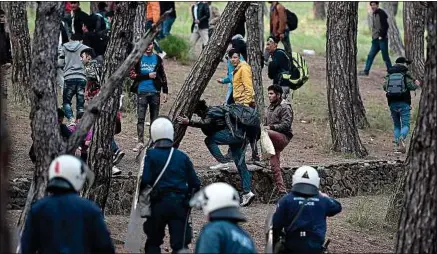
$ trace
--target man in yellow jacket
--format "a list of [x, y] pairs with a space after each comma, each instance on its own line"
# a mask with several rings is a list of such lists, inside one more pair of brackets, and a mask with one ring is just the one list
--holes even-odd
[[234, 49], [231, 49], [228, 54], [232, 64], [235, 68], [233, 74], [233, 99], [236, 104], [241, 104], [255, 108], [254, 91], [252, 80], [252, 75], [251, 66], [244, 61], [240, 61], [240, 52]]

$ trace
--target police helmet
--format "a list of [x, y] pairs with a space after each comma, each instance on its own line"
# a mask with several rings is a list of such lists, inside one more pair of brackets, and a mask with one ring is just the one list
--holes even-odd
[[311, 196], [317, 195], [319, 193], [320, 179], [317, 170], [312, 167], [308, 166], [302, 166], [296, 170], [292, 178], [292, 191], [295, 192], [306, 195]]
[[160, 140], [169, 140], [173, 142], [174, 140], [174, 130], [173, 123], [167, 117], [161, 116], [160, 116], [153, 121], [150, 128], [150, 134], [153, 142], [156, 142]]
[[53, 160], [49, 167], [49, 175], [48, 180], [49, 180], [47, 188], [49, 192], [54, 189], [60, 189], [67, 190], [74, 189], [77, 193], [81, 191], [86, 180], [88, 178], [91, 185], [94, 180], [94, 175], [83, 161], [71, 155], [61, 155]]
[[217, 182], [209, 185], [205, 187], [195, 194], [193, 198], [190, 201], [190, 206], [202, 209], [205, 215], [209, 216], [210, 220], [221, 219], [228, 219], [238, 221], [246, 221], [245, 217], [239, 210], [240, 204], [240, 200], [238, 192], [230, 185], [226, 183], [221, 182]]

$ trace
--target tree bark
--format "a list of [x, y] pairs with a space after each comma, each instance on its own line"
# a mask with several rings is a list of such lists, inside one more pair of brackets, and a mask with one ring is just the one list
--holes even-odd
[[15, 102], [24, 103], [27, 105], [31, 102], [29, 101], [30, 79], [30, 72], [31, 56], [30, 39], [28, 25], [26, 6], [26, 2], [16, 2], [12, 1], [6, 3], [7, 8], [6, 13], [10, 31], [10, 36], [13, 56], [12, 73], [11, 78], [12, 84], [11, 95], [12, 93], [12, 98]]
[[266, 7], [265, 2], [258, 2], [262, 5], [259, 12], [258, 13], [258, 28], [260, 32], [261, 37], [260, 38], [260, 46], [262, 53], [264, 50], [264, 21], [265, 9]]
[[[208, 44], [203, 50], [200, 56], [193, 66], [176, 98], [177, 98], [172, 107], [169, 114], [170, 118], [174, 120], [180, 115], [185, 115], [191, 119], [196, 105], [209, 82], [224, 54], [231, 38], [231, 34], [235, 31], [240, 21], [244, 16], [250, 2], [228, 2], [228, 3], [224, 10], [216, 27], [216, 30], [210, 39]], [[185, 125], [175, 124], [175, 147], [178, 147], [185, 133], [187, 127]]]
[[397, 56], [405, 56], [405, 50], [395, 18], [397, 13], [398, 7], [398, 2], [385, 2], [383, 3], [384, 9], [385, 9], [388, 16], [389, 29], [388, 32], [389, 44], [392, 51], [394, 51]]
[[137, 2], [138, 5], [137, 5], [133, 27], [133, 31], [134, 41], [135, 42], [141, 38], [146, 32], [146, 28], [145, 24], [146, 20], [146, 14], [145, 16], [146, 10], [146, 2]]
[[404, 8], [403, 12], [404, 16], [404, 35], [405, 51], [405, 55], [407, 59], [412, 60], [411, 69], [413, 75], [416, 79], [423, 80], [424, 76], [424, 56], [425, 52], [424, 45], [425, 20], [426, 10], [422, 2], [404, 2]]
[[58, 52], [60, 14], [62, 6], [62, 2], [38, 2], [36, 15], [35, 30], [32, 49], [32, 60], [30, 77], [31, 83], [31, 91], [30, 95], [31, 105], [31, 110], [30, 114], [32, 134], [36, 159], [34, 175], [24, 208], [18, 222], [20, 233], [24, 228], [24, 223], [31, 205], [35, 201], [46, 195], [46, 190], [48, 175], [48, 169], [51, 162], [59, 153], [62, 144], [60, 134], [57, 114], [56, 79], [56, 68]]
[[358, 157], [364, 157], [368, 154], [360, 139], [356, 123], [354, 119], [354, 109], [350, 106], [356, 100], [355, 93], [357, 85], [356, 60], [357, 52], [357, 36], [358, 2], [329, 2], [328, 9], [327, 26], [327, 56], [326, 60], [327, 78], [327, 93], [332, 143], [332, 150], [337, 152], [350, 153]]
[[[373, 23], [373, 12], [371, 8], [370, 3], [369, 5], [366, 1], [367, 9], [367, 20], [368, 26], [370, 31], [372, 31]], [[329, 1], [328, 4], [329, 6]]]
[[[123, 90], [123, 80], [116, 85], [115, 90], [102, 107], [99, 117], [94, 125], [92, 142], [89, 148], [89, 155], [88, 164], [95, 175], [95, 180], [89, 191], [87, 198], [97, 203], [103, 212], [104, 210], [110, 186], [111, 179], [112, 159], [113, 153], [111, 149], [111, 143], [114, 137], [115, 122], [120, 100], [120, 96]], [[132, 28], [135, 20], [135, 12], [137, 8], [137, 2], [120, 2], [117, 6], [112, 27], [111, 36], [108, 47], [105, 53], [104, 82], [118, 69], [129, 54], [129, 49], [132, 44], [133, 38], [133, 32]]]
[[314, 19], [319, 20], [325, 20], [326, 18], [325, 2], [322, 2], [316, 1], [314, 2], [313, 3], [313, 11]]
[[427, 46], [427, 59], [425, 67], [425, 80], [422, 89], [419, 111], [419, 117], [416, 125], [415, 134], [411, 142], [409, 154], [408, 172], [408, 176], [405, 183], [405, 190], [404, 201], [400, 218], [397, 238], [396, 253], [437, 253], [437, 247], [437, 154], [437, 83], [437, 2], [428, 2], [428, 10], [427, 25], [428, 29]]
[[248, 63], [252, 68], [252, 76], [255, 93], [256, 104], [257, 110], [260, 115], [261, 119], [263, 119], [265, 105], [264, 100], [263, 90], [262, 75], [262, 51], [259, 46], [261, 41], [264, 41], [258, 25], [259, 18], [259, 14], [262, 13], [262, 9], [263, 7], [261, 2], [252, 2], [248, 8], [246, 12], [246, 22], [248, 34], [247, 39], [247, 43]]
[[[0, 187], [0, 249], [0, 253], [11, 253], [12, 251], [10, 244], [10, 234], [7, 221], [6, 220], [6, 207], [8, 203], [8, 192], [9, 188], [8, 179], [9, 157], [9, 141], [7, 129], [6, 114], [4, 106], [6, 101], [0, 95], [0, 118], [1, 116], [0, 125]], [[3, 82], [3, 78], [2, 78], [5, 74], [3, 69], [0, 65], [0, 82]], [[0, 84], [0, 94], [3, 94], [3, 84]]]

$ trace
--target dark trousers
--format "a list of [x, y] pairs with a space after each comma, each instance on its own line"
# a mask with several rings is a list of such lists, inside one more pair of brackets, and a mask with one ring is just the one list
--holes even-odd
[[157, 118], [159, 114], [160, 100], [160, 94], [158, 93], [142, 93], [144, 94], [139, 93], [138, 95], [137, 110], [138, 119], [137, 126], [138, 142], [143, 143], [144, 143], [144, 126], [147, 109], [149, 106], [150, 118], [150, 123], [151, 123]]
[[391, 61], [389, 56], [388, 39], [389, 38], [386, 38], [381, 40], [377, 39], [373, 39], [371, 48], [367, 58], [366, 65], [364, 70], [367, 74], [369, 72], [373, 63], [375, 57], [379, 51], [381, 51], [382, 57], [388, 71], [392, 66]]
[[[156, 202], [156, 203], [152, 201], [151, 211], [152, 216], [146, 220], [146, 221], [143, 225], [143, 229], [147, 237], [145, 245], [145, 253], [152, 254], [161, 253], [160, 247], [163, 243], [163, 240], [165, 236], [165, 229], [168, 224], [170, 237], [170, 245], [172, 249], [172, 253], [176, 253], [183, 248], [187, 248], [188, 244], [190, 244], [192, 239], [192, 230], [191, 225], [187, 225], [186, 230], [185, 243], [183, 243], [185, 225], [186, 223], [189, 210], [184, 201], [184, 198], [179, 194], [168, 194], [166, 197]], [[179, 195], [179, 197], [175, 196]]]

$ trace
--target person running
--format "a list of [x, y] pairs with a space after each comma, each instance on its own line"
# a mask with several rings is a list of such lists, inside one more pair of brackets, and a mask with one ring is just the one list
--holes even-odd
[[413, 62], [403, 57], [399, 57], [396, 61], [396, 63], [393, 67], [389, 69], [388, 74], [385, 76], [384, 81], [383, 88], [386, 93], [387, 102], [390, 109], [391, 114], [394, 127], [394, 131], [395, 153], [406, 153], [406, 146], [405, 142], [409, 132], [411, 112], [411, 91], [413, 91], [420, 87], [421, 83], [411, 75], [411, 73], [407, 66]]

